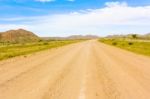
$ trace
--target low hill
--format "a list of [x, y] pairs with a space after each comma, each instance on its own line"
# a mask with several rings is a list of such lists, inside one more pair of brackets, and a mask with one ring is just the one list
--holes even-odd
[[19, 29], [17, 30], [11, 30], [4, 32], [0, 32], [0, 42], [25, 42], [38, 41], [40, 38], [38, 36], [31, 32], [23, 29]]

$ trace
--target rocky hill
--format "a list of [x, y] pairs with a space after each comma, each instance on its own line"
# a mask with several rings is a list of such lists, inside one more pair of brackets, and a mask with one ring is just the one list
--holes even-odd
[[23, 29], [19, 29], [17, 30], [11, 30], [4, 32], [0, 32], [0, 42], [27, 42], [38, 41], [40, 38], [38, 36], [31, 32]]

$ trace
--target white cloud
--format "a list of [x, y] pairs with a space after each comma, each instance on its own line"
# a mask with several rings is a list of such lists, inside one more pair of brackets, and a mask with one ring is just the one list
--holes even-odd
[[[5, 25], [1, 24], [1, 28], [0, 30], [4, 30], [9, 29], [12, 27], [17, 28], [25, 28], [37, 33], [42, 36], [55, 36], [59, 35], [61, 36], [75, 34], [79, 33], [80, 34], [87, 34], [91, 33], [101, 35], [107, 35], [110, 33], [129, 33], [133, 32], [138, 33], [142, 33], [150, 32], [150, 6], [142, 6], [132, 7], [128, 6], [126, 2], [121, 3], [117, 2], [108, 2], [104, 8], [94, 9], [83, 10], [78, 12], [74, 12], [66, 14], [59, 14], [43, 16], [27, 18], [23, 18], [26, 23], [24, 23], [17, 25], [9, 24], [8, 27]], [[27, 19], [30, 21], [26, 21]]]
[[129, 5], [125, 2], [107, 2], [104, 4], [108, 7], [113, 7], [120, 6], [124, 7], [122, 6], [127, 6]]
[[34, 1], [43, 2], [52, 2], [56, 0], [36, 0]]
[[66, 1], [74, 2], [76, 0], [68, 0]]

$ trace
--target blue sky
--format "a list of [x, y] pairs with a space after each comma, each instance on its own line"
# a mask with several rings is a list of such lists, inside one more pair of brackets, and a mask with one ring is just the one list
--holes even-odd
[[22, 28], [27, 29], [36, 33], [40, 36], [63, 36], [79, 34], [91, 34], [103, 36], [113, 34], [141, 33], [139, 34], [150, 32], [149, 25], [150, 27], [150, 0], [0, 0], [0, 27], [1, 25], [0, 31], [5, 31], [11, 29], [15, 29]]
[[73, 11], [83, 10], [88, 9], [95, 9], [104, 7], [106, 2], [126, 2], [131, 6], [139, 6], [150, 5], [150, 0], [72, 0], [74, 1], [66, 0], [42, 0], [44, 1], [36, 0], [0, 0], [0, 15], [1, 17], [22, 16], [30, 16], [43, 15], [57, 13], [65, 13]]

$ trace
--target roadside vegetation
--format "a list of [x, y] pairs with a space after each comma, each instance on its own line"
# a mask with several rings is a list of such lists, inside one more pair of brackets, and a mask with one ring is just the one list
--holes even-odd
[[82, 41], [83, 40], [62, 40], [54, 41], [56, 40], [52, 41], [42, 41], [42, 40], [38, 42], [26, 43], [5, 43], [1, 42], [0, 45], [0, 60], [1, 60], [5, 59], [10, 58], [21, 55], [25, 55], [31, 53], [43, 50], [54, 48], [62, 46], [69, 44], [70, 44]]
[[137, 36], [136, 35], [132, 35], [132, 38], [128, 39], [129, 38], [123, 39], [125, 38], [101, 38], [99, 41], [104, 43], [118, 47], [124, 49], [131, 51], [136, 53], [145, 55], [150, 56], [150, 41], [149, 40], [145, 40], [137, 39]]

